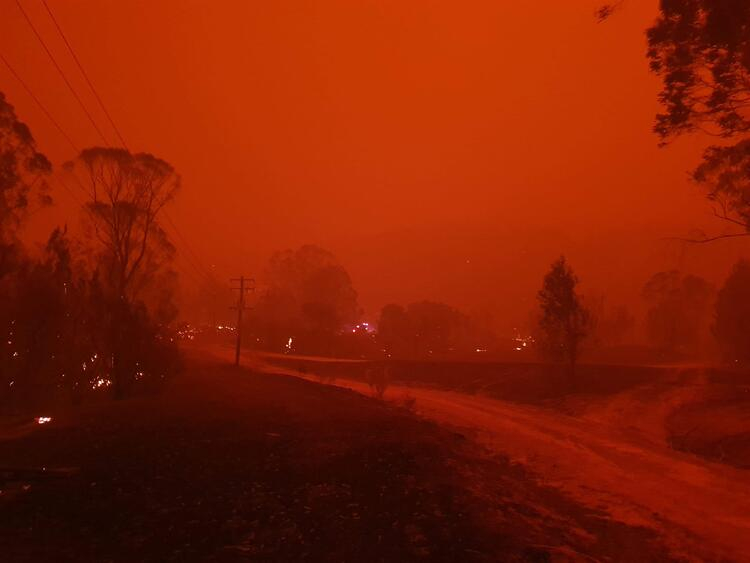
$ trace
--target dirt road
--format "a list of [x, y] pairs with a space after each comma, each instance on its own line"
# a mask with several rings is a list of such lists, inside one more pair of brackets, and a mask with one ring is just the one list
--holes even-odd
[[[542, 484], [553, 487], [582, 505], [607, 512], [612, 519], [626, 524], [650, 528], [660, 535], [675, 555], [693, 561], [719, 560], [750, 561], [750, 501], [749, 472], [671, 449], [664, 431], [664, 419], [675, 406], [691, 400], [691, 394], [700, 393], [701, 380], [699, 375], [676, 385], [655, 384], [642, 386], [610, 397], [574, 416], [559, 411], [484, 397], [417, 387], [389, 387], [385, 398], [414, 397], [418, 413], [428, 418], [472, 434], [481, 444], [528, 468]], [[337, 379], [334, 384], [370, 394], [368, 386], [358, 381]], [[262, 369], [269, 372], [292, 374], [308, 378], [313, 376], [265, 364]], [[679, 370], [674, 370], [674, 379], [683, 377]]]

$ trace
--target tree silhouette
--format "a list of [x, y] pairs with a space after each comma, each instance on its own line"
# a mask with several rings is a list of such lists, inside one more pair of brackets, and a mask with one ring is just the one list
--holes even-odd
[[539, 322], [540, 336], [539, 343], [543, 353], [554, 359], [564, 361], [568, 364], [571, 375], [575, 373], [575, 367], [580, 355], [582, 342], [589, 332], [590, 316], [576, 291], [578, 279], [563, 256], [553, 263], [549, 272], [545, 275], [542, 287], [537, 296], [541, 310], [541, 316]]
[[684, 275], [677, 271], [655, 273], [644, 286], [643, 295], [649, 306], [646, 318], [646, 331], [652, 345], [664, 351], [671, 352], [694, 353], [704, 347], [709, 336], [710, 313], [715, 293], [713, 287], [705, 279], [692, 275]]
[[682, 0], [660, 2], [660, 15], [655, 24], [647, 31], [650, 68], [663, 79], [663, 87], [658, 99], [665, 110], [656, 116], [655, 130], [663, 144], [681, 134], [699, 131], [735, 141], [734, 145], [710, 147], [704, 154], [703, 163], [693, 174], [695, 180], [705, 186], [710, 200], [716, 203], [715, 215], [741, 227], [743, 231], [703, 239], [699, 242], [734, 236], [750, 236], [750, 101], [750, 3], [745, 0]]
[[716, 316], [714, 328], [714, 332], [724, 359], [728, 361], [746, 364], [750, 362], [750, 260], [741, 260], [734, 265], [730, 275], [718, 294], [716, 305]]
[[[4, 336], [0, 353], [0, 410], [19, 410], [57, 400], [67, 395], [75, 400], [113, 385], [120, 397], [129, 382], [140, 381], [145, 385], [159, 381], [177, 369], [178, 359], [166, 325], [177, 313], [173, 303], [175, 276], [167, 266], [174, 250], [158, 225], [157, 213], [171, 198], [180, 182], [171, 166], [149, 155], [134, 155], [118, 149], [87, 149], [69, 166], [82, 168], [88, 177], [91, 199], [84, 208], [92, 235], [83, 241], [70, 239], [65, 228], [55, 229], [38, 255], [28, 255], [16, 234], [33, 202], [49, 203], [45, 179], [52, 169], [46, 158], [36, 150], [32, 135], [0, 93], [0, 330]], [[80, 251], [88, 246], [88, 255]]]
[[720, 218], [743, 228], [746, 234], [750, 229], [750, 139], [745, 139], [731, 146], [720, 147], [716, 146], [708, 148], [704, 154], [704, 162], [694, 171], [693, 178], [706, 187], [709, 199], [715, 204], [714, 212]]
[[68, 168], [82, 167], [87, 178], [90, 196], [90, 200], [86, 205], [99, 256], [114, 295], [121, 299], [131, 300], [139, 288], [145, 273], [150, 277], [166, 259], [171, 258], [173, 250], [164, 231], [160, 226], [157, 216], [166, 204], [173, 199], [180, 185], [180, 178], [170, 164], [149, 154], [144, 153], [132, 154], [125, 149], [95, 147], [83, 150], [76, 160], [66, 164]]
[[660, 16], [647, 32], [650, 67], [663, 79], [663, 88], [659, 98], [665, 110], [657, 116], [655, 130], [663, 141], [682, 133], [703, 130], [722, 136], [746, 135], [750, 129], [750, 5], [746, 0], [683, 0], [660, 2]]
[[457, 354], [475, 353], [478, 346], [487, 346], [489, 342], [494, 342], [494, 335], [474, 319], [445, 303], [429, 301], [418, 301], [410, 304], [406, 307], [394, 304], [389, 304], [383, 307], [378, 320], [377, 341], [381, 350], [386, 352], [389, 356], [405, 358]]
[[37, 151], [34, 139], [28, 127], [19, 120], [12, 105], [7, 102], [4, 94], [0, 91], [0, 279], [12, 269], [14, 260], [18, 256], [17, 231], [26, 215], [31, 201], [35, 198], [40, 204], [45, 205], [51, 202], [45, 177], [52, 171], [51, 164], [43, 154]]
[[[174, 274], [167, 268], [174, 255], [174, 249], [158, 220], [158, 214], [175, 195], [180, 186], [180, 178], [169, 163], [146, 153], [133, 154], [123, 149], [95, 147], [83, 150], [76, 160], [65, 164], [70, 170], [83, 169], [91, 196], [86, 209], [92, 236], [91, 250], [98, 266], [96, 278], [102, 310], [108, 324], [106, 346], [110, 354], [115, 397], [122, 398], [139, 373], [145, 373], [141, 367], [152, 357], [171, 356], [173, 351], [167, 346], [157, 345], [159, 325], [168, 322], [177, 312], [170, 302], [174, 295]], [[153, 306], [150, 312], [143, 297], [149, 296]], [[159, 365], [154, 371], [160, 378], [164, 375]]]
[[386, 351], [387, 354], [397, 357], [404, 357], [414, 353], [414, 348], [413, 337], [414, 333], [411, 321], [406, 309], [402, 306], [397, 304], [387, 304], [381, 310], [377, 324], [377, 339], [381, 349]]
[[426, 355], [436, 355], [454, 351], [463, 343], [464, 337], [468, 331], [468, 318], [458, 310], [444, 303], [429, 301], [421, 301], [410, 304], [407, 308], [411, 328], [413, 332], [412, 336], [415, 351], [419, 354]]
[[332, 253], [314, 245], [305, 245], [294, 251], [290, 250], [275, 253], [270, 259], [265, 275], [266, 289], [261, 295], [249, 322], [253, 331], [265, 347], [281, 351], [292, 337], [295, 349], [318, 353], [332, 353], [332, 347], [337, 334], [357, 320], [360, 314], [357, 298], [350, 276]]

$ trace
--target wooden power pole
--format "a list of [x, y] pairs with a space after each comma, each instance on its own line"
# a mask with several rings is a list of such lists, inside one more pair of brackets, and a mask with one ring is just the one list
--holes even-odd
[[242, 334], [243, 312], [245, 308], [245, 293], [249, 291], [254, 291], [255, 287], [255, 283], [254, 279], [242, 276], [239, 278], [234, 278], [229, 281], [232, 283], [239, 283], [239, 287], [232, 287], [231, 289], [239, 292], [237, 306], [230, 308], [237, 311], [236, 341], [235, 358], [235, 365], [239, 367], [240, 361], [241, 344]]

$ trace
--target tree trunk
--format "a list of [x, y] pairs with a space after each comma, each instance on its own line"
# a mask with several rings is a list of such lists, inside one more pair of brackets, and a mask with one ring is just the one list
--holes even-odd
[[111, 373], [113, 392], [113, 398], [116, 400], [124, 399], [126, 395], [126, 383], [127, 379], [126, 366], [124, 360], [124, 353], [126, 342], [123, 333], [127, 324], [125, 310], [126, 305], [121, 298], [118, 298], [112, 308], [112, 323], [110, 329], [110, 340], [112, 348], [112, 369]]

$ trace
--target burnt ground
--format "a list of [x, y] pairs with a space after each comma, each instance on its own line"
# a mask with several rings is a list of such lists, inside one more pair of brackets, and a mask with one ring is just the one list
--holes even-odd
[[467, 394], [476, 394], [518, 403], [544, 406], [550, 403], [557, 407], [559, 398], [569, 395], [578, 395], [593, 399], [610, 396], [659, 379], [668, 371], [664, 368], [632, 365], [610, 365], [580, 364], [576, 369], [575, 377], [571, 378], [563, 365], [525, 362], [499, 362], [423, 360], [341, 361], [325, 358], [316, 359], [312, 358], [278, 355], [264, 355], [268, 363], [299, 371], [312, 373], [331, 378], [342, 378], [367, 381], [367, 370], [387, 368], [391, 384], [441, 389]]
[[715, 462], [723, 463], [745, 470], [750, 469], [750, 376], [745, 372], [725, 370], [706, 370], [706, 381], [705, 390], [696, 400], [683, 405], [671, 412], [665, 423], [672, 447]]
[[623, 525], [567, 500], [554, 490], [542, 487], [524, 469], [479, 448], [461, 435], [418, 418], [409, 411], [345, 390], [287, 377], [266, 375], [229, 367], [194, 353], [188, 360], [188, 371], [159, 395], [83, 407], [75, 411], [48, 413], [54, 421], [22, 433], [10, 429], [0, 441], [0, 466], [6, 470], [0, 498], [0, 552], [2, 561], [366, 561], [584, 561], [593, 558], [616, 561], [666, 561], [669, 557], [648, 530]]

